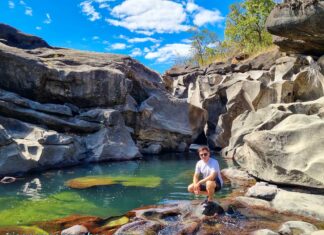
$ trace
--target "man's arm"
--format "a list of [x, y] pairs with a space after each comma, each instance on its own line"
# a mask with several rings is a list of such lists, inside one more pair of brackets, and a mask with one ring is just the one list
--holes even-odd
[[198, 184], [202, 184], [208, 181], [212, 181], [216, 179], [217, 173], [216, 171], [213, 171], [209, 176], [199, 181]]

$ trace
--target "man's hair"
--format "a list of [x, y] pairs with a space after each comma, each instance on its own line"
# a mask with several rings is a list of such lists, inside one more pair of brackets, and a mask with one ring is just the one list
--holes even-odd
[[197, 152], [199, 153], [204, 150], [210, 152], [210, 150], [208, 146], [202, 146], [198, 148]]

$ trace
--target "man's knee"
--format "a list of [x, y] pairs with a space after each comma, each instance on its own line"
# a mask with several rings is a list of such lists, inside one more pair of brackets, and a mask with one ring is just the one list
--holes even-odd
[[187, 189], [189, 190], [187, 191], [193, 193], [194, 191], [194, 185], [192, 184], [190, 184]]
[[216, 188], [216, 184], [215, 181], [207, 181], [206, 183], [206, 187], [208, 191], [213, 190], [217, 189]]

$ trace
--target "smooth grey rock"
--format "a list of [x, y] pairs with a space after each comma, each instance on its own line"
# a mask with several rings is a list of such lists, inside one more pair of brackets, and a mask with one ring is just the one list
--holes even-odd
[[[296, 0], [296, 1], [285, 2], [276, 6], [271, 12], [267, 19], [266, 26], [267, 30], [272, 34], [294, 40], [299, 40], [300, 45], [299, 47], [295, 46], [295, 52], [299, 53], [304, 52], [312, 53], [315, 55], [322, 55], [324, 51], [324, 31], [322, 25], [324, 17], [324, 1], [307, 0], [307, 1]], [[283, 46], [280, 50], [286, 50]]]
[[31, 49], [41, 47], [50, 47], [45, 41], [38, 37], [26, 34], [25, 34], [10, 26], [2, 23], [0, 25], [0, 39], [4, 39], [5, 42], [8, 46], [22, 48], [27, 49]]
[[55, 130], [68, 132], [67, 131], [86, 133], [89, 133], [97, 131], [102, 127], [97, 123], [88, 122], [74, 117], [68, 118], [52, 115], [41, 112], [36, 111], [32, 109], [24, 108], [15, 104], [6, 101], [0, 100], [0, 111], [3, 115], [14, 118], [19, 117], [20, 120], [27, 121], [36, 124], [40, 124], [45, 125]]
[[265, 108], [256, 111], [246, 112], [241, 115], [233, 121], [230, 143], [228, 147], [222, 151], [223, 156], [235, 159], [238, 164], [249, 171], [249, 173], [256, 177], [267, 181], [288, 184], [300, 185], [308, 187], [323, 188], [324, 182], [318, 167], [322, 165], [323, 159], [321, 154], [323, 145], [320, 138], [322, 127], [324, 124], [321, 116], [324, 99], [323, 98], [313, 101], [300, 103], [282, 104], [272, 104]]
[[148, 154], [157, 154], [161, 153], [162, 149], [162, 146], [159, 144], [152, 144], [148, 146], [149, 147], [143, 148], [141, 149], [141, 153]]
[[315, 225], [302, 221], [288, 221], [284, 223], [283, 223], [279, 229], [278, 232], [282, 235], [294, 235], [301, 234], [305, 235], [310, 234], [315, 231], [318, 230]]
[[13, 141], [10, 136], [9, 136], [7, 132], [3, 127], [4, 126], [0, 125], [0, 147], [3, 146], [7, 145], [13, 142]]
[[248, 174], [246, 171], [244, 171], [237, 169], [230, 167], [232, 168], [228, 168], [221, 170], [222, 175], [227, 178], [231, 181], [232, 186], [242, 186], [251, 184], [255, 182], [255, 179], [249, 175]]
[[227, 63], [221, 62], [217, 62], [209, 65], [206, 69], [206, 75], [213, 74], [219, 74], [223, 75], [233, 71], [236, 65], [231, 63], [232, 62], [225, 62]]
[[139, 126], [136, 134], [137, 136], [137, 144], [141, 149], [153, 144], [160, 144], [163, 150], [169, 150], [177, 151], [180, 143], [184, 142], [188, 145], [203, 132], [204, 125], [206, 124], [207, 119], [207, 115], [206, 111], [202, 109], [189, 104], [184, 100], [174, 98], [170, 98], [166, 96], [152, 96], [140, 105], [139, 113], [140, 112]]
[[66, 116], [70, 117], [74, 115], [72, 115], [72, 111], [68, 106], [55, 104], [42, 104], [38, 102], [35, 102], [31, 100], [24, 98], [14, 93], [6, 91], [2, 89], [0, 89], [0, 100], [12, 103], [21, 107], [31, 109], [42, 112], [50, 114]]
[[273, 200], [276, 195], [278, 190], [276, 185], [270, 185], [257, 183], [254, 186], [250, 187], [245, 195], [245, 196], [250, 197], [252, 197], [262, 199], [269, 201]]
[[118, 105], [125, 103], [126, 95], [130, 94], [136, 101], [141, 102], [149, 97], [151, 94], [160, 92], [163, 88], [160, 75], [127, 56], [102, 53], [87, 52], [58, 48], [38, 48], [31, 50], [25, 50], [13, 47], [8, 47], [0, 42], [0, 87], [6, 90], [9, 90], [28, 98], [32, 98], [41, 103], [70, 103], [78, 107], [83, 108]]
[[[236, 198], [237, 201], [246, 206], [280, 212], [281, 213], [288, 213], [296, 215], [303, 216], [318, 220], [324, 220], [324, 196], [322, 195], [308, 194], [304, 193], [292, 192], [280, 189], [277, 189], [276, 197], [270, 201], [265, 200], [257, 198], [247, 197], [243, 197], [241, 196]], [[273, 186], [263, 186], [273, 188]]]
[[313, 66], [308, 67], [297, 74], [296, 75], [294, 79], [293, 85], [294, 99], [300, 101], [306, 101], [315, 100], [323, 96], [324, 94], [323, 84], [321, 83], [324, 83], [324, 76], [319, 72], [320, 68], [314, 67], [317, 65], [313, 65]]
[[89, 231], [88, 230], [85, 226], [81, 225], [75, 225], [71, 227], [66, 229], [61, 232], [61, 235], [83, 235], [88, 234]]
[[126, 127], [123, 120], [122, 116], [119, 112], [115, 110], [111, 110], [107, 111], [103, 110], [105, 115], [106, 120], [102, 121], [105, 123], [105, 128], [103, 128], [96, 133], [87, 135], [84, 139], [86, 148], [88, 153], [88, 157], [85, 161], [91, 161], [93, 162], [111, 160], [128, 160], [137, 158], [141, 157], [139, 150], [132, 139], [130, 133]]
[[317, 230], [319, 231], [315, 231], [310, 234], [311, 235], [324, 235], [324, 230]]

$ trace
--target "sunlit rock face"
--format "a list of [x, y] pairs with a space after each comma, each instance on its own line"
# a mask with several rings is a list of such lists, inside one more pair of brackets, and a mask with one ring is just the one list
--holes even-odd
[[232, 136], [229, 146], [223, 150], [223, 154], [229, 157], [234, 157], [237, 163], [249, 171], [249, 173], [261, 179], [277, 183], [297, 185], [315, 188], [324, 188], [324, 177], [321, 170], [324, 160], [322, 152], [324, 150], [322, 138], [324, 128], [323, 116], [324, 98], [313, 101], [301, 103], [281, 104], [271, 105], [261, 110], [247, 112], [235, 119], [232, 130]]
[[[19, 131], [15, 126], [3, 121], [0, 150], [3, 154], [3, 161], [1, 161], [0, 174], [6, 174], [76, 164], [83, 162], [114, 160], [126, 160], [138, 158], [143, 153], [156, 154], [167, 151], [186, 151], [193, 140], [202, 133], [207, 119], [207, 113], [201, 108], [195, 107], [180, 99], [169, 96], [162, 84], [161, 76], [128, 56], [111, 54], [80, 51], [51, 47], [43, 40], [37, 37], [25, 34], [5, 24], [0, 24], [0, 117], [2, 121], [7, 117], [20, 124], [26, 126], [22, 133], [29, 132], [33, 133], [36, 129], [40, 136], [30, 134], [28, 140], [23, 136], [16, 135]], [[43, 136], [51, 136], [40, 140]]]

